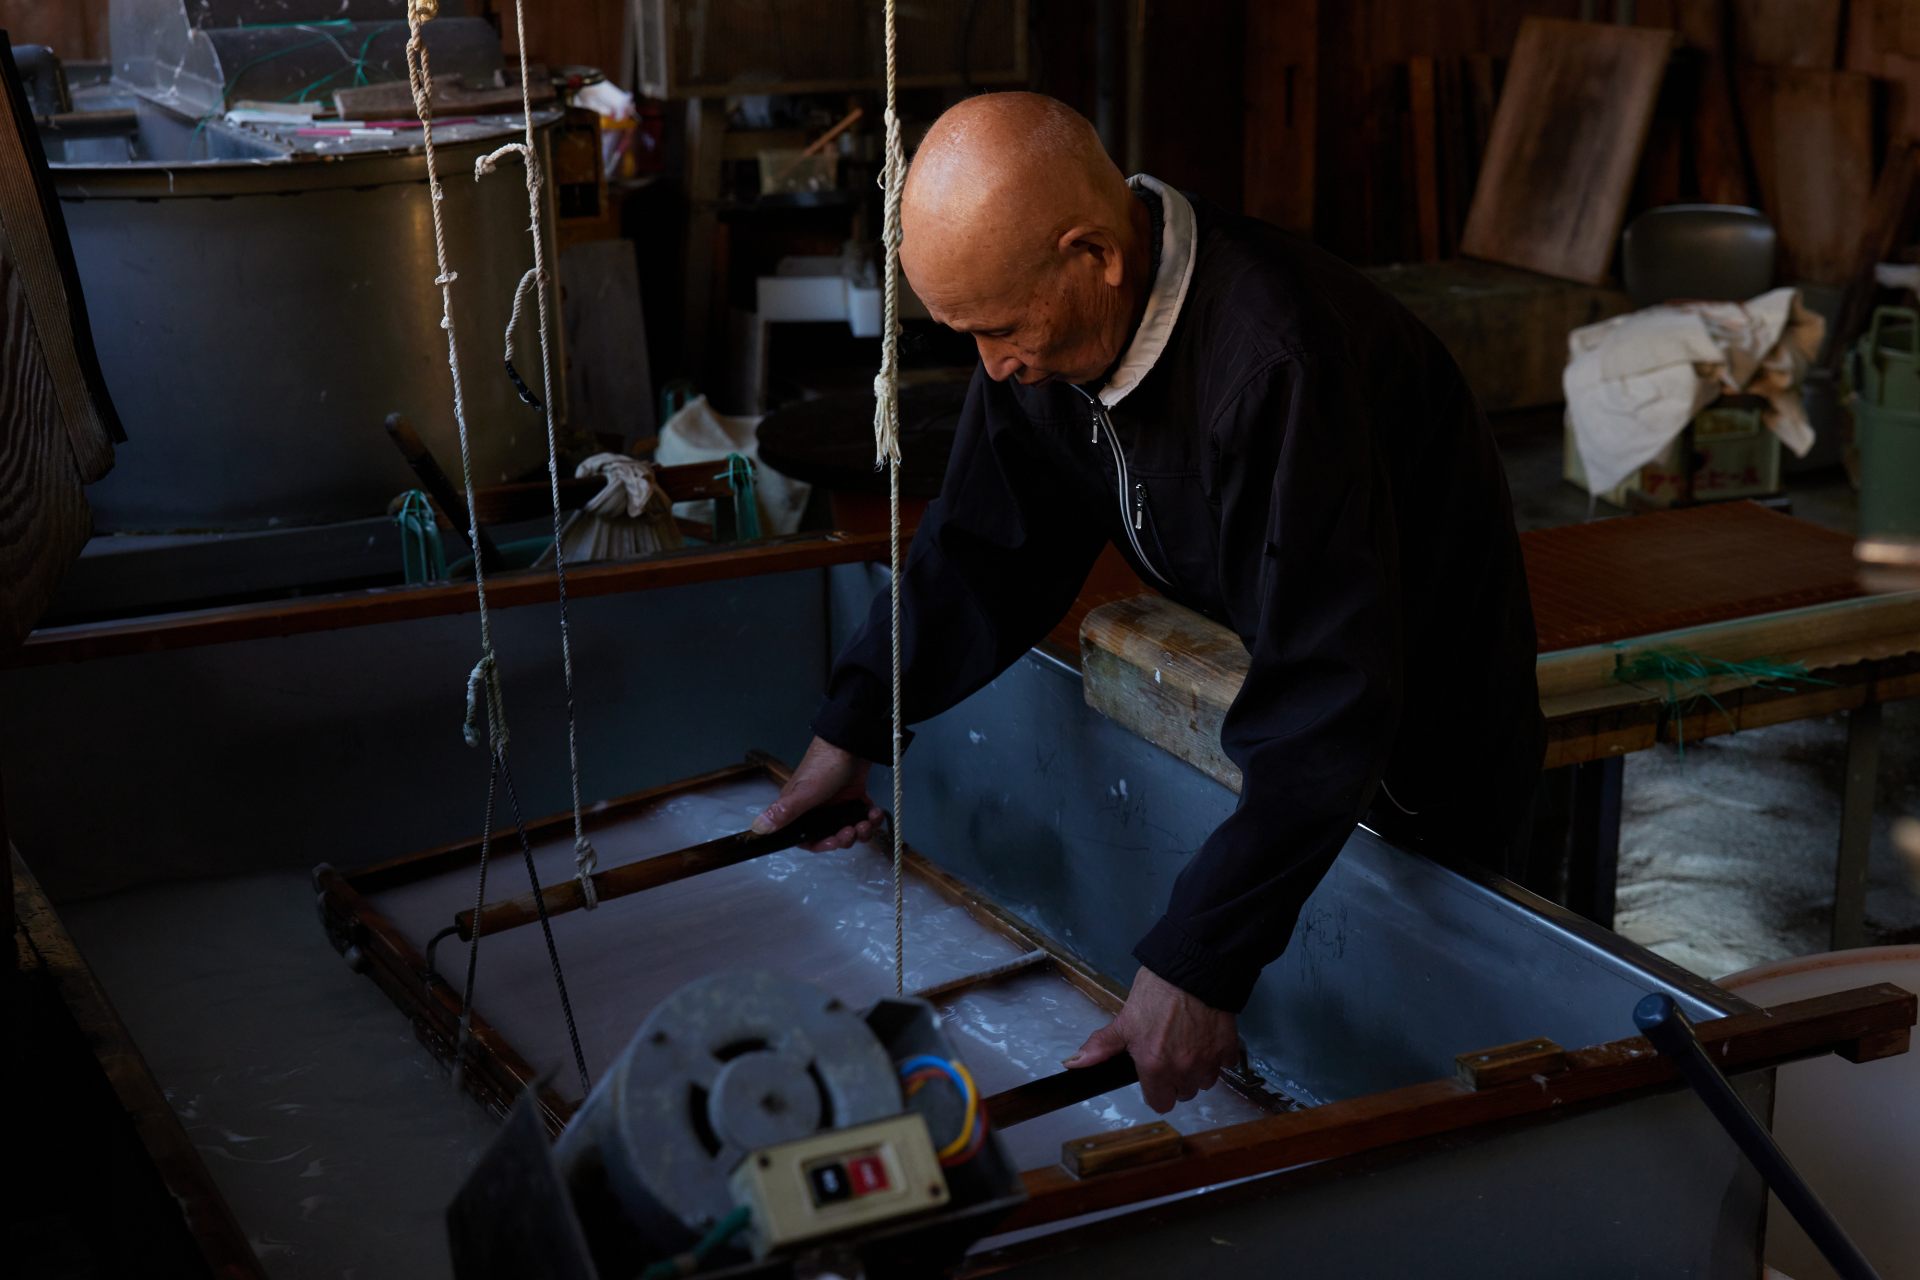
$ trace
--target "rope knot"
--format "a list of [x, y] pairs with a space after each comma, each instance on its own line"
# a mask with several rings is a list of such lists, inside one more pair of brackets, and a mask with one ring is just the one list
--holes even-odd
[[458, 273], [454, 271], [447, 271], [435, 277], [434, 282], [437, 286], [445, 287], [458, 280]]
[[408, 0], [407, 9], [407, 19], [411, 25], [419, 25], [438, 17], [439, 0]]
[[504, 751], [508, 737], [504, 714], [503, 700], [495, 652], [489, 647], [475, 664], [467, 678], [463, 739], [470, 748], [480, 746], [479, 724], [483, 690], [487, 723], [487, 735], [491, 751], [497, 755]]
[[597, 870], [597, 853], [584, 833], [576, 836], [574, 847], [575, 851], [576, 876], [581, 888], [586, 909], [591, 910], [597, 907], [597, 891], [592, 878]]
[[491, 152], [476, 159], [474, 176], [476, 181], [484, 176], [494, 172], [499, 162], [513, 154], [520, 155], [526, 168], [528, 187], [533, 188], [539, 184], [539, 168], [533, 152], [522, 142], [512, 142], [503, 145]]

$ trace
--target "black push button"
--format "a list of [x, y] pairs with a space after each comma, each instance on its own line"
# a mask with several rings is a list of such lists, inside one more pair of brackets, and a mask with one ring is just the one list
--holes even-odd
[[845, 1167], [837, 1162], [813, 1167], [808, 1172], [814, 1203], [818, 1206], [839, 1202], [848, 1199], [852, 1193]]

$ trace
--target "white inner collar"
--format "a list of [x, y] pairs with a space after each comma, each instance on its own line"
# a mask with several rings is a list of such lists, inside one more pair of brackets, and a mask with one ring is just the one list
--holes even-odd
[[1147, 376], [1168, 345], [1191, 282], [1196, 255], [1196, 222], [1192, 206], [1178, 191], [1148, 175], [1140, 174], [1128, 179], [1130, 187], [1151, 192], [1160, 201], [1163, 225], [1159, 263], [1143, 315], [1134, 337], [1097, 397], [1109, 408], [1117, 404]]

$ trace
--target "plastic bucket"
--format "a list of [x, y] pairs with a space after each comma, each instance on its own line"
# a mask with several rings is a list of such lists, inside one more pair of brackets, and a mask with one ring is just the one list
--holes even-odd
[[1854, 401], [1855, 421], [1861, 461], [1859, 533], [1865, 536], [1890, 535], [1920, 536], [1920, 411], [1907, 411], [1871, 405], [1863, 395]]
[[[1789, 1157], [1885, 1280], [1920, 1280], [1920, 1053], [1909, 1053], [1858, 1065], [1830, 1055], [1778, 1068], [1773, 1132]], [[1762, 1007], [1884, 982], [1920, 992], [1920, 945], [1855, 950], [1804, 957], [1750, 969], [1717, 981], [1719, 985]], [[1769, 1200], [1765, 1262], [1797, 1280], [1817, 1280], [1835, 1275], [1777, 1200]]]
[[1875, 310], [1869, 330], [1859, 342], [1863, 379], [1860, 388], [1863, 398], [1876, 407], [1907, 412], [1920, 412], [1920, 314], [1909, 308], [1880, 307]]

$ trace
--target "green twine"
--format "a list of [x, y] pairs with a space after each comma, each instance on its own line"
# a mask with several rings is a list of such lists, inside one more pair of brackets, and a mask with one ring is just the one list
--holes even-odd
[[720, 1219], [714, 1225], [688, 1253], [653, 1262], [640, 1273], [640, 1280], [665, 1280], [693, 1274], [717, 1251], [746, 1228], [750, 1220], [750, 1209], [746, 1206], [738, 1206]]
[[730, 453], [726, 458], [727, 470], [712, 477], [726, 480], [733, 493], [734, 537], [740, 540], [755, 540], [762, 537], [752, 463], [740, 453]]
[[416, 488], [405, 493], [394, 520], [400, 531], [404, 581], [410, 585], [447, 580], [448, 574], [443, 542], [427, 495]]
[[1740, 662], [1711, 657], [1692, 651], [1667, 648], [1642, 650], [1629, 661], [1624, 654], [1616, 655], [1615, 680], [1642, 689], [1650, 684], [1664, 686], [1665, 711], [1676, 725], [1676, 750], [1684, 756], [1684, 725], [1686, 712], [1703, 697], [1732, 724], [1733, 716], [1706, 687], [1713, 679], [1734, 678], [1754, 688], [1791, 691], [1806, 685], [1832, 686], [1834, 682], [1812, 676], [1804, 663], [1762, 659]]

